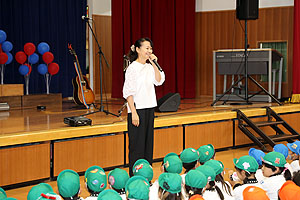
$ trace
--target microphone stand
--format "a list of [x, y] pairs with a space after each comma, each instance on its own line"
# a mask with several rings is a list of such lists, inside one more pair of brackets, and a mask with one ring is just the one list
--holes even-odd
[[119, 117], [119, 115], [112, 113], [107, 110], [104, 109], [103, 102], [103, 98], [102, 83], [103, 79], [102, 70], [102, 63], [101, 60], [103, 55], [103, 57], [108, 68], [109, 68], [109, 65], [107, 59], [105, 57], [101, 47], [94, 32], [92, 27], [91, 26], [89, 22], [89, 20], [84, 20], [88, 25], [89, 29], [90, 29], [95, 40], [99, 50], [97, 54], [99, 57], [99, 61], [100, 79], [100, 106], [99, 110], [88, 114], [92, 114], [98, 112], [102, 112], [106, 113], [106, 115], [110, 114], [114, 116]]

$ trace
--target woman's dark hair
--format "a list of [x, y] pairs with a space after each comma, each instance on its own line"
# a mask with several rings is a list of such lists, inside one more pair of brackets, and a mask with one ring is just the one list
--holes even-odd
[[238, 169], [235, 165], [236, 172], [237, 171], [240, 173], [242, 173], [242, 171], [245, 171], [245, 175], [246, 177], [243, 181], [244, 184], [247, 182], [249, 177], [253, 175], [255, 176], [255, 172], [248, 172], [239, 168]]
[[139, 48], [140, 48], [143, 42], [148, 41], [150, 43], [151, 47], [153, 47], [153, 43], [150, 38], [144, 37], [146, 38], [141, 38], [135, 41], [134, 46], [134, 50], [133, 52], [131, 48], [130, 50], [127, 56], [128, 56], [131, 63], [137, 59], [138, 57], [138, 53], [136, 51], [137, 46]]
[[296, 185], [300, 186], [300, 170], [299, 170], [295, 172], [294, 171], [292, 180]]
[[185, 189], [187, 194], [190, 199], [192, 196], [197, 194], [202, 195], [203, 188], [197, 188], [186, 185], [185, 184]]
[[162, 194], [162, 197], [159, 199], [164, 200], [179, 200], [183, 199], [181, 192], [174, 194], [175, 193], [170, 193], [166, 191], [164, 193], [164, 191], [160, 186], [159, 189], [158, 193]]
[[[284, 171], [284, 174], [283, 175], [287, 182], [287, 180], [292, 180], [292, 176], [290, 170], [285, 167], [278, 167], [279, 168], [279, 172], [275, 174], [274, 174], [270, 176], [274, 176], [282, 174]], [[268, 168], [269, 168], [274, 172], [276, 171], [277, 167], [276, 167], [267, 163], [263, 162], [263, 165]]]
[[209, 181], [209, 187], [205, 190], [212, 191], [216, 190], [221, 200], [224, 200], [224, 196], [221, 190], [218, 186], [215, 185], [215, 181]]
[[79, 190], [74, 196], [70, 197], [63, 197], [60, 193], [59, 195], [63, 198], [61, 199], [68, 200], [79, 200], [80, 199], [79, 194]]
[[215, 181], [220, 182], [222, 186], [223, 190], [225, 190], [225, 191], [228, 195], [232, 196], [231, 191], [231, 186], [226, 182], [225, 181], [222, 175], [220, 174], [218, 174], [215, 179]]
[[90, 193], [91, 196], [98, 196], [100, 192], [96, 192], [90, 189], [88, 185], [86, 185], [89, 193]]
[[196, 161], [189, 163], [183, 163], [183, 168], [186, 170], [185, 173], [189, 172], [191, 169], [195, 168], [195, 167], [197, 163], [197, 159]]

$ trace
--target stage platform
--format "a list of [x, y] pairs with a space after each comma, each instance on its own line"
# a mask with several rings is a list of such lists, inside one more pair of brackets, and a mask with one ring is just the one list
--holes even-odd
[[[55, 178], [63, 169], [72, 169], [78, 172], [83, 172], [89, 167], [95, 164], [107, 169], [119, 166], [125, 166], [128, 162], [127, 114], [126, 109], [119, 118], [100, 112], [86, 116], [92, 120], [92, 126], [71, 127], [63, 123], [65, 117], [77, 116], [89, 113], [96, 110], [89, 110], [76, 106], [72, 101], [66, 101], [61, 105], [48, 107], [43, 112], [34, 107], [28, 107], [0, 112], [0, 124], [1, 128], [0, 139], [0, 187], [7, 187], [32, 181]], [[216, 149], [236, 148], [253, 144], [238, 128], [235, 109], [242, 109], [247, 116], [253, 117], [254, 121], [265, 120], [266, 116], [265, 106], [269, 106], [293, 127], [296, 131], [300, 132], [300, 104], [286, 104], [282, 106], [268, 103], [255, 103], [250, 106], [217, 105], [211, 108], [212, 97], [203, 97], [199, 99], [189, 99], [181, 100], [181, 104], [177, 112], [161, 113], [155, 113], [154, 154], [154, 159], [160, 159], [170, 152], [180, 153], [183, 149], [189, 147], [198, 148], [202, 145], [210, 143], [214, 145]], [[104, 109], [116, 114], [123, 104], [123, 100], [110, 99]], [[271, 135], [271, 130], [264, 130]]]

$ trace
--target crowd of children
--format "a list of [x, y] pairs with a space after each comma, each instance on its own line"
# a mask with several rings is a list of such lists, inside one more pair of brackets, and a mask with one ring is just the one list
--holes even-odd
[[[117, 168], [109, 172], [108, 177], [100, 166], [93, 166], [87, 169], [84, 175], [84, 181], [90, 196], [84, 199], [91, 200], [149, 200], [199, 200], [203, 199], [208, 200], [261, 200], [291, 200], [300, 199], [300, 167], [299, 163], [300, 147], [300, 140], [292, 143], [275, 145], [272, 152], [266, 153], [254, 148], [250, 149], [248, 155], [233, 159], [234, 171], [229, 171], [228, 176], [229, 181], [225, 181], [224, 167], [223, 163], [215, 159], [215, 148], [210, 144], [202, 146], [198, 149], [188, 148], [183, 150], [179, 156], [174, 153], [170, 153], [165, 156], [161, 165], [161, 173], [158, 180], [153, 180], [153, 169], [147, 160], [143, 159], [137, 160], [133, 166], [132, 172], [134, 176], [130, 177], [124, 169]], [[80, 195], [80, 181], [79, 176], [75, 171], [67, 169], [61, 172], [57, 178], [58, 195], [55, 193], [50, 185], [46, 183], [41, 183], [32, 187], [27, 196], [27, 200], [78, 200], [83, 199]], [[16, 200], [13, 198], [8, 198], [4, 190], [0, 187], [0, 200]], [[285, 159], [291, 160], [290, 165]]]

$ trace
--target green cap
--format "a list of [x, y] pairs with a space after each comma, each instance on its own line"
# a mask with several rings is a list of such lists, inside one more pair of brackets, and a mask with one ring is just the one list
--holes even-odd
[[166, 170], [166, 172], [175, 173], [176, 173], [180, 174], [182, 171], [182, 166], [183, 168], [182, 162], [178, 156], [178, 155], [174, 153], [170, 153], [168, 154], [164, 157], [163, 164]]
[[152, 167], [147, 160], [143, 159], [138, 159], [140, 160], [137, 160], [133, 166], [133, 174], [135, 175], [139, 175], [145, 177], [148, 181], [149, 183], [152, 180], [153, 176], [153, 171]]
[[121, 196], [114, 190], [110, 189], [106, 189], [108, 190], [105, 190], [99, 193], [97, 200], [122, 200]]
[[214, 160], [210, 160], [204, 163], [206, 164], [203, 165], [209, 166], [214, 169], [214, 170], [217, 176], [218, 175], [222, 172], [223, 172], [224, 168], [224, 166], [222, 162], [220, 161]]
[[277, 167], [284, 167], [286, 163], [286, 159], [285, 159], [284, 155], [278, 152], [273, 152], [275, 151], [271, 152], [267, 154], [263, 157], [263, 162], [267, 163], [267, 164]]
[[101, 167], [97, 166], [93, 166], [89, 168], [88, 168], [85, 173], [85, 181], [89, 189], [95, 192], [99, 192], [103, 191], [106, 187], [107, 183], [107, 180], [106, 175], [104, 171]]
[[191, 170], [186, 174], [185, 179], [185, 183], [186, 185], [191, 187], [201, 189], [199, 188], [204, 188], [207, 184], [207, 178], [203, 173], [198, 170]]
[[204, 163], [212, 158], [215, 152], [214, 148], [212, 144], [207, 144], [209, 145], [204, 145], [200, 147], [197, 151], [199, 152], [199, 161], [200, 163]]
[[125, 188], [125, 186], [129, 178], [129, 177], [128, 173], [124, 170], [119, 168], [115, 168], [115, 169], [109, 172], [108, 177], [108, 183], [115, 189], [121, 189]]
[[7, 198], [6, 192], [0, 187], [0, 200]]
[[259, 166], [256, 160], [252, 156], [246, 155], [247, 156], [243, 156], [238, 159], [234, 158], [233, 161], [235, 166], [240, 169], [243, 170], [244, 170], [248, 172], [256, 172]]
[[58, 176], [57, 180], [57, 184], [60, 195], [65, 198], [72, 197], [76, 195], [79, 192], [80, 188], [80, 183], [79, 176], [75, 171], [68, 169], [67, 170], [63, 170]]
[[199, 158], [199, 152], [193, 148], [186, 148], [188, 149], [184, 149], [181, 153], [180, 155], [180, 159], [181, 159], [183, 163], [191, 163], [198, 160]]
[[176, 173], [163, 173], [159, 176], [158, 183], [159, 181], [159, 186], [166, 191], [173, 194], [181, 192], [181, 185], [182, 179], [180, 175]]
[[149, 198], [149, 187], [150, 187], [149, 183], [145, 177], [137, 175], [130, 178], [127, 182], [125, 188], [127, 198], [132, 199], [144, 200], [148, 200]]
[[27, 200], [36, 200], [40, 198], [42, 193], [45, 194], [46, 194], [53, 192], [52, 193], [54, 192], [52, 188], [49, 184], [45, 183], [40, 183], [40, 184], [33, 186], [28, 193], [27, 198]]
[[195, 169], [201, 172], [206, 176], [207, 182], [211, 181], [215, 181], [216, 175], [216, 174], [215, 170], [211, 167], [207, 165], [202, 165], [198, 167]]

